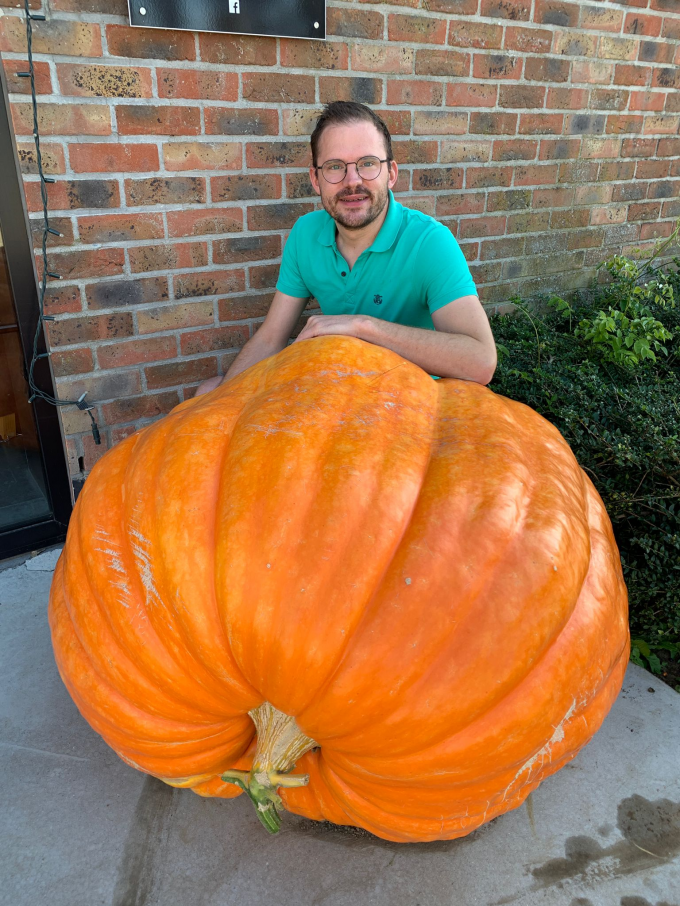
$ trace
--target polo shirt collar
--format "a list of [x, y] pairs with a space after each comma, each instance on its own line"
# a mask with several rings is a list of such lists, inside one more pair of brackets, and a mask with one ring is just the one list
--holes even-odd
[[[402, 220], [401, 210], [402, 206], [395, 200], [392, 191], [388, 189], [389, 201], [387, 215], [373, 243], [367, 251], [380, 252], [389, 250], [395, 242]], [[328, 215], [325, 223], [318, 235], [318, 242], [326, 247], [335, 245], [336, 227], [335, 221]]]

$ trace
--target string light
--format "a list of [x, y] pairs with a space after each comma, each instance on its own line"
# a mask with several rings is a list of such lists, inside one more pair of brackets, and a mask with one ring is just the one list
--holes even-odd
[[44, 314], [44, 302], [48, 278], [62, 279], [60, 275], [49, 270], [47, 259], [47, 243], [49, 234], [61, 237], [61, 232], [49, 226], [48, 203], [46, 184], [56, 182], [53, 178], [45, 176], [42, 163], [35, 83], [35, 73], [32, 52], [33, 21], [46, 21], [45, 14], [31, 13], [29, 7], [29, 0], [24, 0], [29, 71], [17, 73], [19, 77], [30, 78], [33, 116], [33, 137], [35, 142], [37, 166], [40, 177], [40, 186], [43, 211], [42, 260], [42, 276], [39, 289], [39, 317], [33, 344], [33, 353], [28, 372], [28, 382], [31, 393], [29, 404], [37, 397], [54, 406], [76, 405], [81, 411], [87, 411], [90, 417], [93, 437], [96, 445], [101, 444], [100, 432], [92, 411], [94, 407], [85, 401], [86, 391], [76, 400], [66, 400], [58, 399], [40, 389], [34, 382], [34, 370], [37, 360], [50, 357], [48, 352], [39, 354], [38, 349], [40, 334], [44, 329], [44, 322], [48, 320], [53, 321], [55, 317]]

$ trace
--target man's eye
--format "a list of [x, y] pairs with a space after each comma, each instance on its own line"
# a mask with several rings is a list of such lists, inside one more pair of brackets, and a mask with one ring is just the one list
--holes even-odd
[[331, 164], [327, 164], [325, 168], [329, 171], [334, 172], [336, 172], [342, 169], [344, 165], [343, 165], [339, 163], [329, 163]]

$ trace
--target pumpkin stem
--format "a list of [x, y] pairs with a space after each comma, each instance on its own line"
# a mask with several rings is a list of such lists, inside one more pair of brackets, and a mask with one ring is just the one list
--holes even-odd
[[317, 745], [314, 740], [304, 735], [296, 725], [294, 718], [276, 709], [270, 703], [266, 702], [249, 713], [257, 728], [257, 745], [251, 771], [228, 770], [222, 774], [222, 780], [239, 786], [249, 797], [254, 804], [260, 821], [270, 833], [278, 833], [281, 822], [279, 811], [282, 807], [282, 800], [276, 792], [277, 787], [295, 788], [306, 785], [309, 781], [309, 775], [293, 775], [289, 773], [294, 767], [296, 762], [304, 753]]

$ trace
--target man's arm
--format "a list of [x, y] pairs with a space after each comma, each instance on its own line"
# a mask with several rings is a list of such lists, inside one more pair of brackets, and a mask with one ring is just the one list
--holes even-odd
[[271, 305], [264, 321], [255, 334], [247, 341], [233, 361], [224, 376], [217, 376], [202, 383], [197, 389], [195, 396], [199, 396], [214, 389], [224, 381], [234, 377], [258, 362], [281, 351], [286, 345], [309, 299], [289, 296], [276, 290]]
[[452, 301], [432, 314], [435, 331], [398, 324], [365, 315], [311, 316], [295, 342], [322, 335], [339, 334], [354, 336], [390, 349], [418, 365], [430, 374], [446, 378], [459, 378], [487, 384], [491, 381], [496, 367], [496, 346], [487, 316], [477, 296], [469, 295]]

